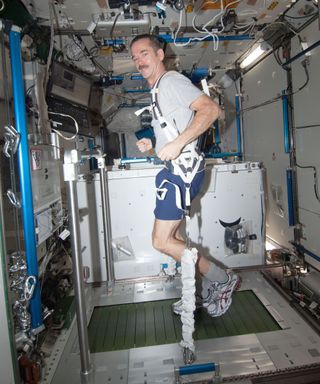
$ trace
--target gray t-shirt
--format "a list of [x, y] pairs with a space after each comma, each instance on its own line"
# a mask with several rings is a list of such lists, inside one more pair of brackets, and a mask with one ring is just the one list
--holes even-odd
[[[194, 112], [190, 109], [190, 105], [198, 98], [203, 95], [202, 91], [195, 87], [189, 79], [183, 75], [175, 71], [169, 71], [162, 76], [158, 86], [157, 100], [163, 117], [171, 124], [178, 129], [180, 133], [188, 126], [194, 116]], [[155, 149], [156, 153], [168, 142], [163, 130], [160, 126], [159, 122], [153, 117], [152, 124], [156, 139]], [[194, 145], [197, 144], [195, 140]]]

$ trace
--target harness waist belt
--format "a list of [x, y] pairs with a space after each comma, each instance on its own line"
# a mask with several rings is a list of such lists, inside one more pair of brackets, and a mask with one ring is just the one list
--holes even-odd
[[[205, 160], [203, 156], [201, 155], [196, 156], [198, 157], [193, 157], [188, 160], [186, 165], [186, 162], [180, 162], [179, 160], [181, 155], [177, 158], [179, 159], [169, 161], [165, 161], [165, 166], [169, 171], [175, 175], [181, 176], [183, 173], [186, 177], [188, 173], [191, 174], [194, 169], [197, 169], [195, 173], [203, 169], [205, 164]], [[192, 181], [190, 179], [187, 181], [183, 178], [187, 183]]]

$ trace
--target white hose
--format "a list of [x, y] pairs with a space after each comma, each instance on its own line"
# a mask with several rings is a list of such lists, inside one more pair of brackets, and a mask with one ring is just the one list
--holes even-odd
[[195, 304], [195, 265], [197, 258], [198, 253], [196, 247], [191, 249], [185, 249], [181, 259], [181, 265], [182, 293], [182, 312], [181, 316], [182, 326], [182, 336], [183, 338], [180, 344], [183, 348], [188, 348], [193, 352], [195, 351], [194, 342], [192, 335], [194, 331], [194, 312], [196, 307]]

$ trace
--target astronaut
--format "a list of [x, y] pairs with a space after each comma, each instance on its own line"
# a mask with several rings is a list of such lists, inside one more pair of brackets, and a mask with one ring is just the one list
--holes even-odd
[[[163, 62], [165, 55], [160, 42], [155, 36], [146, 34], [137, 36], [133, 39], [130, 46], [133, 61], [137, 69], [147, 81], [151, 89], [152, 101], [151, 110], [153, 118], [152, 123], [155, 136], [155, 150], [158, 157], [167, 165], [156, 175], [156, 189], [157, 193], [156, 206], [154, 212], [155, 218], [152, 236], [152, 243], [154, 248], [180, 262], [187, 247], [186, 241], [180, 233], [180, 227], [183, 219], [190, 214], [190, 206], [192, 201], [200, 191], [204, 180], [204, 160], [197, 150], [197, 140], [200, 135], [205, 132], [220, 115], [221, 111], [219, 106], [199, 89], [193, 85], [189, 79], [175, 71], [167, 71]], [[202, 278], [202, 292], [197, 301], [197, 305], [205, 307], [210, 316], [215, 317], [223, 315], [231, 305], [233, 292], [240, 287], [240, 278], [235, 274], [229, 273], [208, 259], [198, 254], [196, 264], [198, 273]], [[141, 152], [149, 151], [153, 146], [153, 141], [148, 138], [143, 138], [136, 143]], [[173, 304], [174, 313], [181, 315], [182, 311], [182, 300]]]

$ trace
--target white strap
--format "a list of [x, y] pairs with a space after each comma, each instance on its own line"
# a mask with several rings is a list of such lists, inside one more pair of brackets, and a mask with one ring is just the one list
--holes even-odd
[[145, 110], [151, 111], [152, 107], [151, 106], [147, 106], [145, 107], [144, 107], [134, 112], [136, 116], [140, 116]]
[[206, 79], [202, 79], [201, 81], [201, 85], [204, 93], [208, 96], [210, 97], [209, 87]]
[[158, 120], [162, 130], [163, 130], [164, 134], [169, 142], [174, 140], [175, 139], [179, 136], [179, 134], [178, 130], [169, 123], [163, 116], [159, 115], [159, 116]]
[[[179, 186], [170, 181], [166, 179], [164, 179], [161, 183], [157, 189], [157, 198], [160, 200], [164, 200], [166, 196], [167, 190], [168, 189], [162, 187], [167, 183], [172, 185], [175, 187], [175, 191], [176, 203], [177, 208], [183, 210], [182, 206], [181, 195], [181, 194]], [[164, 190], [164, 196], [159, 197], [158, 191], [163, 192]]]
[[186, 188], [186, 207], [190, 207], [191, 203], [190, 190], [190, 186], [189, 186], [187, 187]]
[[156, 190], [157, 198], [162, 201], [165, 199], [168, 189], [166, 188], [157, 188]]

